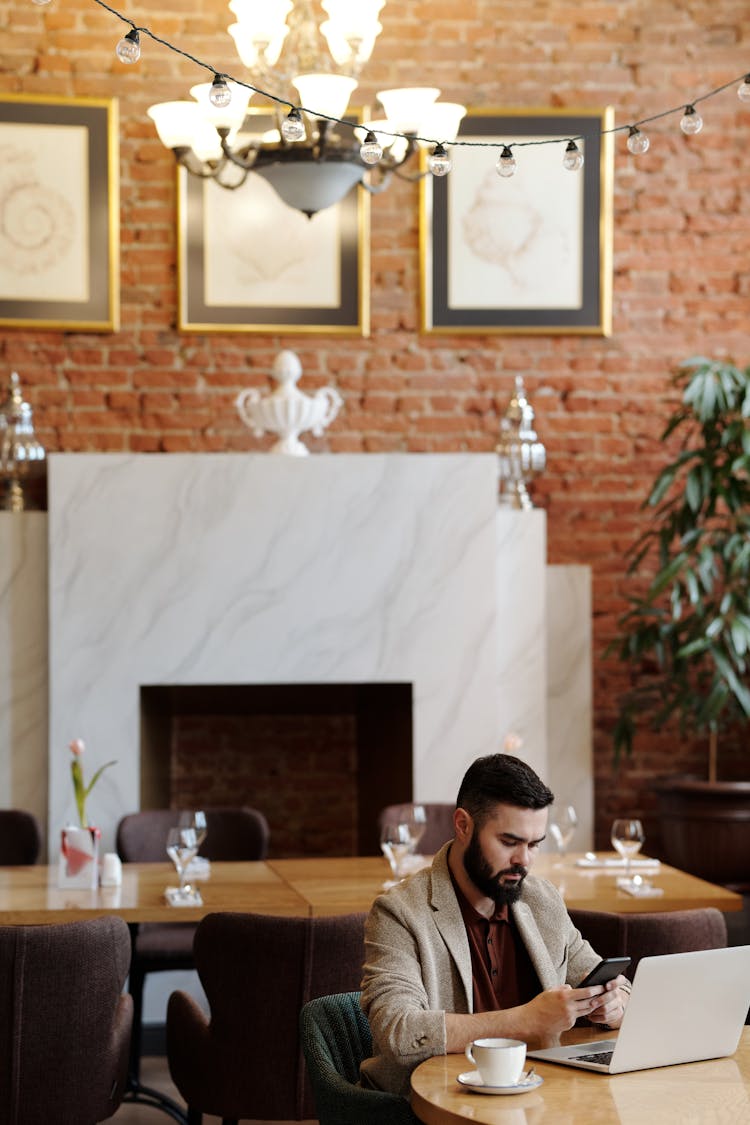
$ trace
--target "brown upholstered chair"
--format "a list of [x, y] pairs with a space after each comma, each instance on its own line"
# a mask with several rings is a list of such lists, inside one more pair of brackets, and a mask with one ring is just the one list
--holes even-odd
[[723, 947], [727, 946], [727, 930], [724, 916], [715, 908], [698, 908], [683, 911], [623, 914], [574, 909], [569, 911], [573, 923], [602, 957], [628, 955], [632, 959], [626, 975], [632, 980], [639, 961], [642, 957]]
[[167, 1050], [171, 1076], [189, 1108], [188, 1119], [191, 1125], [200, 1125], [203, 1112], [216, 1115], [229, 1125], [241, 1119], [300, 1120], [317, 1116], [300, 1043], [298, 1024], [301, 1009], [308, 1000], [327, 994], [352, 991], [359, 987], [364, 957], [364, 914], [313, 918], [217, 913], [206, 916], [197, 927], [194, 945], [195, 964], [210, 1006], [210, 1020], [186, 992], [172, 992], [167, 1013]]
[[0, 866], [32, 865], [36, 863], [41, 849], [41, 831], [37, 820], [33, 814], [24, 810], [4, 809], [0, 811]]
[[[448, 841], [453, 839], [454, 835], [453, 815], [456, 807], [455, 802], [420, 802], [426, 811], [427, 817], [427, 823], [425, 831], [419, 843], [418, 848], [419, 853], [425, 855], [433, 855]], [[397, 819], [402, 811], [406, 812], [412, 807], [410, 803], [388, 805], [381, 809], [378, 815], [378, 832], [385, 822]]]
[[[192, 923], [145, 923], [137, 928], [128, 987], [134, 1002], [131, 1073], [137, 1078], [139, 1073], [144, 985], [147, 973], [193, 969], [193, 940], [196, 927]], [[269, 830], [265, 816], [257, 809], [222, 807], [205, 810], [208, 832], [199, 853], [212, 861], [256, 861], [265, 859], [268, 851]], [[155, 809], [129, 814], [122, 818], [117, 827], [116, 850], [124, 862], [165, 862], [167, 832], [177, 821], [179, 810]]]
[[132, 998], [122, 994], [130, 957], [130, 936], [123, 920], [110, 916], [91, 920], [53, 925], [0, 927], [0, 1120], [5, 1125], [93, 1125], [112, 1116], [120, 1105], [125, 1089], [132, 1015]]

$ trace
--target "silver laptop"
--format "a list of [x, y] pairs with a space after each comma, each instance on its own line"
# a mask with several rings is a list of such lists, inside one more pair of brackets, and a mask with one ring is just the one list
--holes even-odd
[[576, 1045], [528, 1051], [530, 1058], [611, 1074], [729, 1056], [736, 1051], [750, 1004], [750, 949], [749, 945], [642, 958], [637, 967], [630, 998], [617, 1038], [598, 1040]]

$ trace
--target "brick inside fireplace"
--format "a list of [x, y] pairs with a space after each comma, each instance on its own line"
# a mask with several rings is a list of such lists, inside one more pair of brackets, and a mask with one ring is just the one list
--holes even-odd
[[412, 799], [412, 684], [390, 684], [156, 685], [141, 686], [141, 808], [208, 808], [226, 805], [248, 805], [262, 810], [269, 822], [271, 857], [378, 853], [377, 813], [383, 805]]

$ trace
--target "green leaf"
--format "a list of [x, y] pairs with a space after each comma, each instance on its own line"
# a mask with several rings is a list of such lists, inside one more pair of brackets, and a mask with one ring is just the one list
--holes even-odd
[[714, 654], [714, 659], [723, 676], [746, 715], [750, 718], [750, 692], [742, 683], [737, 676], [731, 664], [722, 653], [716, 651]]
[[730, 631], [733, 645], [738, 655], [743, 656], [750, 646], [750, 632], [736, 619], [730, 627]]
[[692, 656], [706, 652], [711, 647], [709, 639], [704, 638], [698, 638], [681, 647], [676, 654], [679, 659], [687, 659]]
[[693, 512], [697, 512], [701, 505], [703, 492], [700, 471], [693, 467], [688, 474], [686, 481], [685, 488], [687, 501], [690, 508]]
[[100, 767], [94, 774], [91, 780], [85, 790], [85, 795], [87, 798], [94, 786], [101, 775], [106, 769], [116, 764], [116, 760], [113, 760]]
[[715, 617], [706, 627], [705, 632], [706, 636], [712, 639], [719, 635], [723, 629], [724, 621], [722, 617]]

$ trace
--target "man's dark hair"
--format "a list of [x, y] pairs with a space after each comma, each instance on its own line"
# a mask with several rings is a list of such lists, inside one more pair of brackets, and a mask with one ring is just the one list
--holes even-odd
[[529, 765], [512, 755], [499, 753], [477, 759], [467, 770], [461, 783], [457, 799], [457, 806], [466, 810], [472, 817], [477, 827], [481, 827], [495, 806], [499, 803], [530, 809], [544, 809], [553, 803], [554, 795]]

